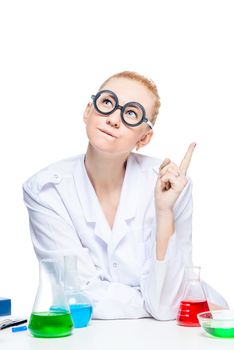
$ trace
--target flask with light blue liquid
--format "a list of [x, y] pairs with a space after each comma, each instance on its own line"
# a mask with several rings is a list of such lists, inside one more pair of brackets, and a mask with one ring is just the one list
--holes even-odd
[[88, 326], [90, 320], [92, 316], [93, 307], [92, 302], [86, 293], [80, 289], [79, 281], [78, 277], [77, 256], [72, 255], [64, 256], [64, 292], [66, 300], [69, 306], [73, 322], [74, 328], [80, 328]]

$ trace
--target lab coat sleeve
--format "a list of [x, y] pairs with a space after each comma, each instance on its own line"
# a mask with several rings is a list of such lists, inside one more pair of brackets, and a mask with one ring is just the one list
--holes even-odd
[[[169, 242], [166, 254], [165, 259], [161, 261], [157, 260], [156, 255], [156, 246], [155, 239], [150, 259], [146, 262], [142, 276], [141, 283], [141, 288], [147, 310], [155, 319], [162, 320], [171, 320], [176, 318], [177, 313], [180, 300], [181, 300], [184, 287], [184, 267], [192, 265], [192, 192], [192, 185], [190, 179], [187, 185], [179, 198], [174, 210], [175, 220], [175, 231]], [[227, 308], [227, 304], [223, 297], [206, 283], [203, 282], [206, 293], [209, 301]]]
[[78, 255], [78, 261], [79, 279], [85, 291], [92, 300], [94, 308], [93, 313], [93, 318], [102, 319], [133, 318], [150, 317], [144, 306], [144, 301], [139, 288], [134, 288], [120, 283], [101, 280], [100, 273], [96, 268], [90, 256], [88, 249], [83, 247], [73, 225], [59, 213], [55, 207], [50, 204], [43, 202], [37, 192], [31, 190], [29, 186], [24, 185], [24, 199], [29, 215], [30, 232], [34, 249], [38, 259], [46, 258], [59, 257], [70, 254]]

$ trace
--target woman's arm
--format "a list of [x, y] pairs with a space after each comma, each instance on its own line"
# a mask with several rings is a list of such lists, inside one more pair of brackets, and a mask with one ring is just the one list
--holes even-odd
[[[195, 144], [191, 144], [179, 168], [167, 158], [160, 167], [155, 189], [155, 197], [156, 223], [155, 253], [153, 254], [150, 267], [142, 279], [141, 284], [143, 294], [148, 312], [154, 317], [161, 320], [167, 320], [176, 318], [179, 302], [181, 298], [184, 286], [184, 267], [192, 264], [192, 189], [191, 182], [187, 179], [186, 174], [193, 152]], [[207, 285], [207, 290], [208, 300], [212, 305], [217, 304], [221, 307], [227, 307], [225, 300], [217, 292]]]
[[[174, 229], [165, 245], [163, 255], [158, 258], [157, 253], [159, 250], [157, 246], [159, 241], [156, 236], [154, 248], [152, 246], [152, 254], [149, 260], [150, 261], [149, 266], [146, 266], [141, 282], [141, 288], [148, 312], [155, 318], [161, 320], [170, 320], [176, 318], [179, 300], [182, 294], [183, 290], [184, 267], [192, 264], [192, 211], [193, 207], [192, 200], [192, 182], [189, 180], [173, 210]], [[158, 234], [159, 230], [156, 223], [156, 235]]]
[[158, 260], [164, 260], [168, 246], [168, 243], [175, 229], [174, 219], [174, 215], [172, 210], [169, 210], [165, 211], [157, 211], [156, 215], [157, 221], [156, 245], [156, 256]]

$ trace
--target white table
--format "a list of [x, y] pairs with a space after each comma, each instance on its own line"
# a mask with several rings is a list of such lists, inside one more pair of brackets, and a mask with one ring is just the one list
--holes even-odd
[[141, 350], [178, 350], [225, 350], [234, 350], [234, 339], [225, 339], [215, 338], [208, 335], [199, 327], [192, 328], [177, 326], [175, 321], [163, 322], [145, 318], [147, 319], [129, 320], [92, 320], [88, 327], [80, 329], [74, 329], [73, 333], [70, 337], [49, 339], [33, 338], [27, 331], [16, 333], [12, 333], [11, 329], [7, 329], [0, 331], [0, 350], [76, 350]]

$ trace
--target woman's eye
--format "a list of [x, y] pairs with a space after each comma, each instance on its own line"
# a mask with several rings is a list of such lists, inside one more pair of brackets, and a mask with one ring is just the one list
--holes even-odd
[[137, 113], [132, 110], [128, 110], [130, 111], [127, 111], [127, 115], [132, 118], [136, 118], [137, 117]]
[[103, 102], [104, 105], [108, 106], [112, 106], [113, 105], [111, 100], [107, 99], [104, 99]]

